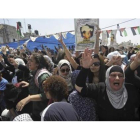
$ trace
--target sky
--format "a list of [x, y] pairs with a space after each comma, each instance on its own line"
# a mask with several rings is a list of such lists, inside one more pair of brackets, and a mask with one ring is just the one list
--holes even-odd
[[[54, 18], [55, 19], [49, 18], [36, 19], [30, 18], [31, 19], [27, 18], [1, 18], [0, 20], [0, 24], [9, 24], [16, 27], [16, 22], [20, 21], [22, 25], [22, 32], [28, 32], [28, 28], [27, 25], [30, 24], [31, 24], [32, 30], [33, 33], [35, 31], [33, 30], [38, 30], [40, 35], [43, 35], [56, 33], [61, 32], [74, 30], [74, 18]], [[140, 34], [135, 36], [133, 36], [133, 35], [130, 28], [128, 27], [139, 26], [140, 26], [140, 18], [119, 18], [121, 19], [117, 18], [100, 18], [99, 21], [99, 26], [101, 29], [112, 25], [115, 25], [115, 26], [110, 27], [103, 30], [116, 29], [118, 27], [114, 24], [123, 23], [121, 24], [120, 24], [120, 28], [126, 28], [126, 29], [128, 36], [124, 37], [121, 37], [118, 31], [116, 37], [117, 43], [120, 43], [124, 41], [129, 41], [130, 39], [132, 43], [135, 44], [140, 44]], [[135, 19], [134, 20], [124, 23], [121, 22], [124, 22], [129, 20], [133, 19]]]

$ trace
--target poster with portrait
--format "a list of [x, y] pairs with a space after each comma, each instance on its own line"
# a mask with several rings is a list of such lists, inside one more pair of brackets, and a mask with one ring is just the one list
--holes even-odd
[[116, 44], [116, 36], [117, 30], [113, 30], [111, 31], [110, 42], [110, 46], [112, 46]]
[[87, 46], [89, 49], [93, 49], [95, 46], [96, 41], [96, 37], [95, 33], [97, 29], [97, 25], [99, 24], [99, 19], [76, 19], [74, 20], [75, 24], [75, 42], [76, 42], [75, 44], [76, 48], [75, 46], [76, 51], [84, 51], [84, 50]]

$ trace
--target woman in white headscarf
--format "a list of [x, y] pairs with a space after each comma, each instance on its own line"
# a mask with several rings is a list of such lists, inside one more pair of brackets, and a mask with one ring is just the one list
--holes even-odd
[[25, 65], [24, 61], [20, 58], [17, 58], [15, 59], [13, 54], [9, 54], [11, 55], [8, 55], [8, 60], [10, 64], [14, 66], [14, 72], [12, 80], [12, 82], [14, 85], [18, 83], [19, 82], [23, 81], [23, 80], [27, 81], [29, 78], [29, 73], [26, 72], [19, 69], [18, 68], [19, 64], [20, 65], [26, 66]]
[[65, 80], [67, 84], [69, 93], [71, 93], [73, 90], [72, 79], [71, 81], [72, 71], [71, 66], [69, 62], [67, 60], [63, 59], [59, 61], [58, 66], [58, 72], [59, 76], [60, 76], [65, 79]]
[[[75, 87], [78, 91], [83, 96], [94, 98], [97, 102], [97, 104], [99, 120], [114, 121], [132, 121], [137, 119], [136, 116], [135, 111], [139, 106], [140, 97], [137, 88], [138, 87], [140, 86], [140, 82], [138, 82], [138, 78], [137, 80], [134, 75], [134, 71], [140, 64], [140, 51], [137, 55], [137, 57], [135, 60], [127, 69], [125, 73], [124, 72], [120, 66], [113, 66], [108, 69], [106, 73], [106, 80], [105, 82], [101, 82], [97, 84], [86, 84], [86, 80], [87, 74], [89, 68], [92, 63], [91, 55], [88, 51], [88, 49], [85, 49], [85, 51], [83, 55], [83, 67], [79, 74], [77, 78]], [[127, 82], [129, 83], [125, 83], [125, 81]]]

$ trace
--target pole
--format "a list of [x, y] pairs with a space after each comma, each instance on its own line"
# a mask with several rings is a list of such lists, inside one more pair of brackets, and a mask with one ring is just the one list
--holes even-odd
[[26, 23], [24, 18], [25, 30], [25, 34], [26, 32]]
[[[18, 46], [20, 46], [19, 41], [19, 34], [17, 32], [18, 36], [17, 37], [18, 39], [17, 44], [18, 42]], [[18, 25], [18, 22], [17, 23]]]
[[5, 19], [3, 19], [4, 23], [5, 25]]

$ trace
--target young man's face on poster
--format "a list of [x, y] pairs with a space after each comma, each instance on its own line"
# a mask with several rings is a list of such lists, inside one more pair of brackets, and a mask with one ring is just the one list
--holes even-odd
[[86, 25], [82, 26], [80, 30], [81, 30], [81, 34], [84, 39], [88, 40], [93, 36], [93, 32], [94, 28], [89, 26], [90, 25]]
[[84, 31], [83, 34], [84, 39], [90, 39], [91, 35], [91, 31]]

